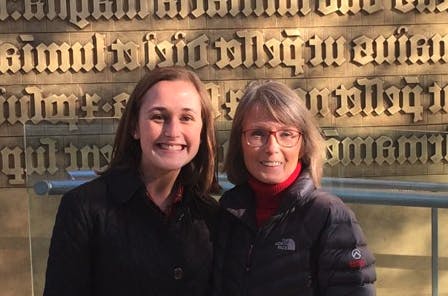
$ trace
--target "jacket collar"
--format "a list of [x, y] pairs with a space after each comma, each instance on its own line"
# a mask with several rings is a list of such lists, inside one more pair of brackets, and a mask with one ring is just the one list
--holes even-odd
[[248, 183], [243, 183], [245, 184], [238, 185], [226, 192], [220, 200], [220, 205], [224, 208], [234, 216], [238, 218], [246, 225], [255, 231], [257, 228], [255, 218], [255, 198], [253, 190], [250, 187]]
[[308, 202], [311, 198], [311, 192], [315, 190], [316, 188], [311, 178], [310, 171], [307, 169], [302, 172], [294, 183], [283, 192], [282, 196], [282, 200], [279, 209], [279, 214], [287, 210], [293, 205], [302, 206]]
[[[115, 202], [121, 203], [125, 203], [129, 201], [136, 193], [141, 192], [145, 192], [145, 186], [138, 172], [132, 169], [113, 169], [106, 173], [107, 183], [110, 190], [110, 195]], [[191, 190], [188, 186], [184, 186], [184, 190], [182, 200], [179, 204], [183, 204], [190, 200], [192, 194]]]
[[[247, 183], [235, 187], [229, 191], [229, 198], [226, 198], [227, 193], [222, 200], [221, 205], [231, 213], [239, 218], [251, 228], [256, 229], [255, 214], [255, 199], [253, 191]], [[316, 189], [308, 169], [303, 168], [303, 170], [295, 182], [284, 191], [281, 196], [282, 200], [278, 211], [274, 216], [282, 215], [294, 206], [302, 206], [309, 202], [313, 198], [311, 193]]]
[[144, 185], [137, 171], [130, 169], [111, 169], [107, 174], [107, 182], [110, 189], [110, 195], [115, 202], [121, 203], [125, 203], [131, 199], [134, 194], [140, 190], [144, 190]]

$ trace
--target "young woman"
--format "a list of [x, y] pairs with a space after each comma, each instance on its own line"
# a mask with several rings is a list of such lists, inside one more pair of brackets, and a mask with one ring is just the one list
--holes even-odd
[[136, 86], [129, 99], [117, 130], [113, 156], [108, 170], [98, 178], [67, 193], [62, 198], [55, 222], [49, 255], [44, 296], [135, 295], [210, 295], [210, 278], [212, 259], [212, 232], [216, 215], [217, 205], [208, 194], [214, 175], [214, 137], [213, 114], [209, 98], [203, 85], [194, 73], [180, 68], [161, 68], [148, 73]]
[[311, 114], [298, 96], [284, 84], [272, 82], [255, 82], [249, 85], [240, 101], [236, 111], [230, 136], [229, 148], [224, 165], [228, 179], [237, 186], [225, 193], [219, 202], [230, 214], [223, 216], [217, 246], [215, 270], [215, 295], [249, 296], [278, 295], [310, 296], [375, 295], [374, 282], [376, 278], [374, 266], [374, 257], [368, 249], [364, 235], [354, 215], [339, 198], [319, 189], [323, 163], [324, 141]]

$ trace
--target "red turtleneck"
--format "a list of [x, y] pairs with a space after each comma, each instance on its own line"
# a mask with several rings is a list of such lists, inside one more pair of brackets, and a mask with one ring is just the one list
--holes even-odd
[[248, 181], [249, 185], [255, 193], [256, 203], [256, 215], [257, 225], [260, 226], [266, 222], [278, 209], [280, 205], [280, 193], [292, 184], [296, 180], [300, 173], [302, 166], [300, 161], [297, 166], [293, 173], [284, 181], [280, 183], [276, 184], [267, 184], [259, 181], [250, 175]]

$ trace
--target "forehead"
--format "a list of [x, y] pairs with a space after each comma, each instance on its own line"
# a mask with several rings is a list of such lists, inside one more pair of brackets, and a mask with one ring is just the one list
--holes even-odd
[[191, 109], [196, 111], [201, 110], [201, 97], [192, 82], [180, 80], [174, 81], [161, 81], [155, 84], [150, 88], [146, 92], [142, 98], [142, 108], [146, 108], [157, 107], [173, 109]]
[[267, 128], [278, 128], [292, 126], [282, 122], [278, 120], [270, 113], [266, 107], [259, 104], [255, 104], [248, 109], [244, 114], [244, 119], [243, 117], [242, 125], [244, 129], [251, 128], [256, 128], [260, 127]]

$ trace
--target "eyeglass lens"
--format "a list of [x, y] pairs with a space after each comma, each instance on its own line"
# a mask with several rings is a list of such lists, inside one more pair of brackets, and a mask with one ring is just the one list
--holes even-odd
[[275, 137], [278, 144], [285, 147], [291, 147], [297, 144], [300, 137], [300, 132], [293, 130], [285, 130], [271, 131], [260, 129], [252, 129], [244, 131], [244, 134], [246, 138], [247, 143], [251, 146], [259, 147], [265, 145], [268, 141], [270, 135], [273, 134]]

